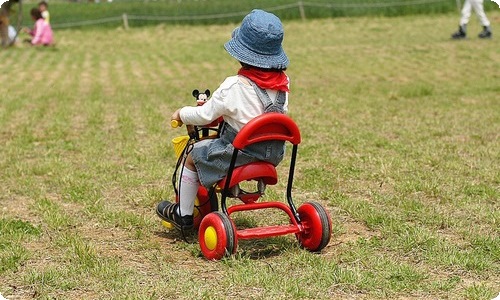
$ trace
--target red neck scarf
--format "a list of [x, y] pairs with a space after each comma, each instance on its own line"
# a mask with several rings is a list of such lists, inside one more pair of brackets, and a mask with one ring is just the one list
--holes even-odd
[[288, 83], [289, 83], [288, 78], [284, 72], [285, 71], [264, 71], [254, 68], [242, 68], [238, 71], [238, 75], [246, 77], [254, 82], [258, 86], [263, 89], [269, 89], [281, 91], [285, 92], [289, 92]]

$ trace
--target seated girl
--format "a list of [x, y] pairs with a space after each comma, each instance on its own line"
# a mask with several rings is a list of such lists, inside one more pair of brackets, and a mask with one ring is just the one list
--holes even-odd
[[47, 46], [53, 44], [53, 33], [50, 24], [46, 22], [43, 18], [41, 13], [38, 8], [33, 8], [30, 13], [32, 18], [35, 23], [33, 29], [25, 29], [25, 31], [33, 37], [30, 40], [26, 40], [32, 45], [42, 45]]

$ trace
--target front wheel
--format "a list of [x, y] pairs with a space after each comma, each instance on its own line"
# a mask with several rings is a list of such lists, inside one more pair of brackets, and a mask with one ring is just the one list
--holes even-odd
[[311, 252], [319, 252], [329, 243], [332, 229], [332, 224], [327, 212], [319, 203], [313, 202], [307, 202], [298, 207], [298, 213], [301, 221], [301, 225], [303, 225], [303, 230], [295, 235], [296, 236], [301, 246]]
[[227, 215], [220, 212], [212, 212], [205, 216], [201, 222], [199, 229], [198, 236], [201, 251], [205, 258], [209, 260], [217, 260], [235, 253], [236, 252], [237, 244], [236, 230], [234, 224]]
[[198, 190], [197, 196], [195, 202], [193, 214], [194, 222], [194, 228], [198, 229], [200, 225], [203, 218], [211, 212], [217, 211], [218, 207], [218, 200], [217, 195], [214, 188], [210, 188], [208, 191], [204, 186], [200, 186]]

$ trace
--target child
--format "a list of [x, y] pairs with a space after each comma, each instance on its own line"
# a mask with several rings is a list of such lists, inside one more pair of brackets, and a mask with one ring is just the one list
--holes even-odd
[[39, 9], [42, 15], [42, 16], [46, 23], [50, 24], [50, 14], [48, 10], [48, 3], [45, 1], [40, 1], [38, 5], [38, 9]]
[[490, 25], [490, 22], [486, 16], [483, 5], [483, 0], [465, 0], [461, 13], [461, 17], [458, 31], [452, 34], [452, 39], [462, 39], [466, 38], [466, 27], [469, 21], [471, 14], [471, 10], [474, 10], [480, 22], [483, 26], [483, 30], [479, 33], [478, 37], [483, 39], [492, 37], [492, 33]]
[[34, 26], [32, 30], [26, 29], [24, 30], [33, 37], [30, 40], [26, 41], [32, 44], [30, 45], [42, 45], [47, 46], [53, 44], [53, 33], [50, 24], [46, 23], [43, 18], [38, 8], [34, 8], [30, 11], [32, 18], [35, 22]]
[[[171, 118], [189, 125], [203, 125], [208, 124], [222, 116], [225, 121], [219, 138], [203, 140], [194, 144], [193, 150], [188, 154], [180, 181], [179, 202], [161, 201], [156, 208], [158, 216], [181, 230], [193, 228], [194, 203], [199, 185], [209, 188], [226, 176], [232, 154], [232, 143], [238, 131], [250, 120], [267, 112], [276, 112], [287, 113], [289, 80], [285, 72], [289, 61], [282, 47], [284, 31], [280, 19], [273, 14], [260, 10], [254, 10], [243, 19], [241, 26], [233, 31], [232, 37], [224, 46], [227, 52], [241, 63], [241, 67], [237, 75], [228, 77], [213, 94], [210, 100], [202, 106], [184, 107], [174, 112]], [[257, 161], [266, 161], [276, 165], [284, 158], [284, 141], [271, 141], [251, 145], [238, 153], [237, 166]]]

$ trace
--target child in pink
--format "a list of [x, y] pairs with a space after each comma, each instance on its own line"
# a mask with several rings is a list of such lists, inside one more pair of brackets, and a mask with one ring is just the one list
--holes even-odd
[[43, 18], [41, 13], [38, 8], [33, 8], [31, 11], [32, 18], [35, 22], [34, 26], [32, 30], [28, 30], [28, 33], [33, 37], [29, 42], [33, 45], [45, 45], [45, 46], [53, 44], [53, 33], [50, 24], [46, 22]]

